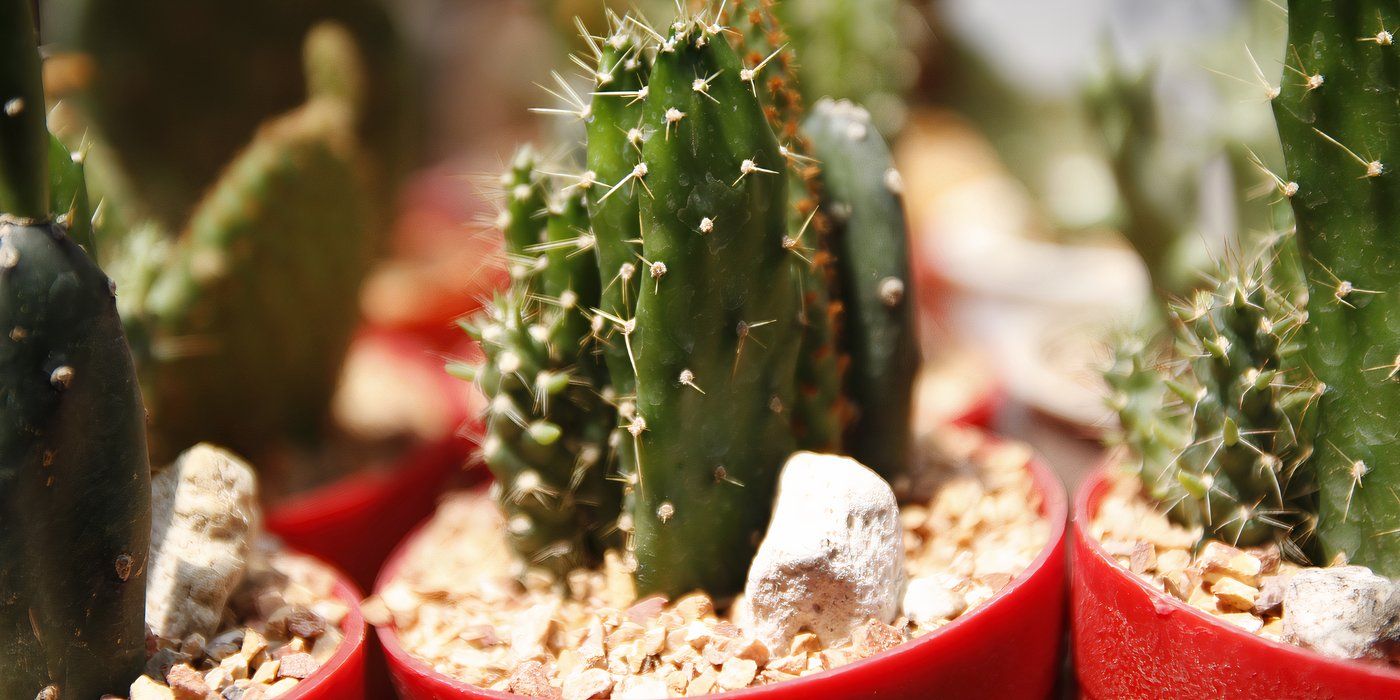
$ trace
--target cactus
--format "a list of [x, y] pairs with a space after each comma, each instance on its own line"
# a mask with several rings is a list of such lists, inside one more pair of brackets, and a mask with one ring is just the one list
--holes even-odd
[[0, 399], [5, 407], [0, 425], [0, 640], [0, 697], [91, 697], [123, 693], [144, 667], [144, 566], [150, 535], [150, 496], [143, 409], [131, 358], [116, 310], [112, 284], [54, 217], [50, 197], [80, 202], [82, 186], [57, 173], [60, 187], [77, 187], [62, 194], [49, 183], [50, 137], [44, 127], [44, 105], [35, 32], [28, 0], [0, 2], [0, 26], [6, 37], [0, 79], [0, 289]]
[[450, 368], [457, 376], [477, 380], [489, 402], [483, 457], [497, 479], [498, 500], [507, 516], [510, 541], [528, 564], [563, 574], [577, 566], [596, 563], [617, 523], [619, 489], [607, 483], [607, 440], [615, 422], [611, 408], [602, 400], [602, 362], [591, 349], [593, 330], [588, 311], [597, 307], [600, 289], [582, 188], [554, 193], [552, 202], [532, 151], [522, 148], [502, 182], [509, 202], [500, 216], [515, 281], [468, 328], [486, 353], [481, 365], [454, 364]]
[[1293, 339], [1304, 317], [1291, 302], [1297, 290], [1276, 288], [1269, 274], [1274, 249], [1268, 247], [1254, 259], [1226, 266], [1216, 289], [1198, 291], [1191, 300], [1172, 309], [1179, 361], [1153, 362], [1141, 346], [1125, 346], [1108, 376], [1126, 442], [1138, 460], [1141, 477], [1150, 495], [1167, 505], [1174, 519], [1237, 546], [1276, 540], [1297, 558], [1304, 558], [1312, 523], [1307, 517], [1313, 486], [1308, 471], [1300, 468], [1312, 452], [1305, 420], [1314, 396], [1307, 385], [1297, 384], [1292, 370], [1297, 349]]
[[166, 460], [199, 440], [213, 440], [249, 455], [287, 446], [313, 446], [324, 430], [341, 361], [358, 317], [357, 289], [384, 234], [374, 199], [373, 159], [367, 155], [354, 127], [363, 102], [363, 83], [352, 38], [340, 26], [318, 25], [306, 36], [306, 75], [310, 93], [304, 105], [263, 125], [196, 207], [177, 238], [155, 221], [103, 243], [102, 258], [125, 291], [122, 307], [151, 410], [153, 458]]
[[[527, 378], [548, 357], [547, 371], [572, 367], [574, 406], [592, 406], [576, 418], [553, 420], [563, 445], [550, 457], [564, 463], [611, 431], [609, 481], [622, 507], [604, 498], [501, 501], [514, 524], [547, 523], [557, 533], [527, 541], [513, 524], [510, 535], [522, 559], [539, 562], [539, 547], [571, 537], [560, 549], [589, 553], [560, 564], [593, 564], [600, 549], [616, 545], [605, 537], [581, 542], [582, 532], [607, 534], [615, 519], [639, 592], [677, 596], [700, 588], [721, 599], [738, 591], [769, 515], [779, 468], [798, 445], [839, 451], [846, 417], [837, 318], [841, 300], [826, 271], [834, 252], [817, 229], [821, 183], [800, 128], [800, 103], [777, 100], [795, 93], [780, 50], [767, 43], [782, 32], [763, 2], [732, 6], [733, 30], [711, 11], [684, 15], [661, 32], [635, 17], [611, 18], [607, 37], [584, 36], [593, 88], [589, 101], [566, 85], [554, 93], [570, 104], [546, 110], [584, 121], [587, 170], [578, 175], [556, 174], [568, 201], [586, 200], [587, 225], [569, 224], [578, 235], [540, 234], [560, 230], [566, 206], [544, 223], [527, 215], [545, 202], [538, 166], [518, 163], [506, 184], [508, 199], [502, 221], [514, 282], [488, 315], [469, 324], [481, 339], [488, 361], [477, 366], [453, 365], [454, 373], [479, 380], [493, 398], [484, 453], [508, 497], [523, 468], [550, 479], [531, 459], [507, 465], [492, 455], [523, 453], [539, 409], [498, 371], [503, 356]], [[888, 236], [898, 236], [901, 263], [904, 229], [897, 198], [874, 199], [858, 187], [848, 203], [852, 225], [847, 246], [859, 247], [862, 240], [890, 256]], [[547, 330], [565, 307], [579, 310], [567, 333], [490, 330], [526, 319]], [[548, 485], [550, 493], [576, 494], [600, 472], [590, 469], [568, 486]], [[591, 252], [596, 287], [582, 287], [576, 259]], [[871, 144], [855, 149], [833, 146], [835, 157], [868, 164]], [[909, 426], [907, 411], [901, 422], [882, 427], [882, 435], [903, 446]], [[500, 396], [509, 394], [516, 421], [498, 419]], [[548, 508], [524, 521], [513, 517], [525, 506]], [[601, 396], [616, 412], [597, 408]], [[530, 298], [545, 302], [532, 311]]]
[[911, 417], [914, 380], [920, 362], [902, 197], [902, 182], [886, 145], [874, 129], [868, 112], [848, 102], [819, 101], [805, 125], [821, 167], [824, 196], [823, 207], [834, 222], [833, 249], [846, 314], [841, 348], [852, 359], [846, 382], [846, 394], [854, 405], [856, 417], [847, 429], [846, 442], [849, 453], [893, 482], [908, 465], [908, 427]]
[[1303, 362], [1324, 388], [1317, 411], [1315, 451], [1309, 465], [1318, 482], [1318, 541], [1328, 562], [1340, 556], [1391, 577], [1400, 576], [1400, 437], [1400, 370], [1400, 226], [1389, 205], [1400, 192], [1393, 169], [1400, 166], [1400, 131], [1394, 95], [1397, 88], [1392, 28], [1400, 27], [1400, 13], [1393, 4], [1374, 0], [1355, 2], [1317, 1], [1289, 3], [1289, 45], [1281, 91], [1273, 103], [1287, 165], [1286, 185], [1297, 224], [1298, 243], [1308, 288], [1307, 323], [1302, 334]]
[[1141, 436], [1155, 419], [1182, 426], [1181, 413], [1190, 416], [1187, 437], [1169, 448], [1164, 466], [1158, 448], [1136, 440], [1136, 456], [1159, 464], [1144, 470], [1145, 479], [1159, 497], [1186, 499], [1170, 510], [1176, 518], [1205, 525], [1212, 533], [1245, 541], [1287, 536], [1288, 553], [1320, 563], [1347, 561], [1392, 577], [1400, 573], [1400, 501], [1396, 500], [1395, 416], [1400, 414], [1398, 305], [1391, 293], [1400, 288], [1400, 270], [1387, 202], [1395, 196], [1389, 165], [1397, 147], [1388, 25], [1400, 22], [1400, 15], [1379, 1], [1347, 4], [1327, 1], [1290, 3], [1287, 71], [1273, 102], [1288, 170], [1274, 181], [1294, 212], [1297, 233], [1228, 276], [1182, 315], [1187, 363], [1162, 379], [1174, 399], [1161, 403], [1157, 412], [1124, 412], [1124, 427]]

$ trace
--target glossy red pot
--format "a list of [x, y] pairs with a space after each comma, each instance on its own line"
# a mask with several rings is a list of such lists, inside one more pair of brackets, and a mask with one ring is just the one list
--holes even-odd
[[1117, 563], [1091, 535], [1089, 524], [1109, 486], [1107, 469], [1101, 469], [1076, 493], [1072, 541], [1073, 581], [1071, 592], [1073, 649], [1076, 671], [1084, 698], [1100, 700], [1231, 698], [1270, 700], [1400, 698], [1400, 671], [1363, 663], [1332, 659], [1298, 647], [1268, 640], [1231, 625], [1155, 589]]
[[463, 382], [450, 376], [442, 369], [444, 356], [467, 351], [463, 349], [449, 353], [432, 347], [428, 341], [403, 331], [362, 331], [361, 339], [368, 338], [391, 361], [404, 363], [407, 369], [429, 379], [425, 384], [441, 393], [434, 402], [444, 407], [444, 436], [409, 449], [389, 463], [370, 465], [335, 482], [277, 502], [267, 513], [266, 527], [295, 549], [312, 554], [342, 569], [362, 588], [370, 587], [385, 558], [413, 527], [431, 514], [439, 497], [453, 476], [459, 474], [471, 453], [473, 436], [481, 431]]
[[366, 624], [359, 607], [362, 591], [341, 572], [336, 572], [337, 580], [334, 589], [335, 597], [350, 608], [340, 627], [344, 638], [331, 658], [311, 675], [296, 685], [294, 690], [283, 696], [287, 700], [365, 700], [366, 629]]
[[[995, 596], [969, 614], [932, 633], [875, 656], [833, 670], [777, 684], [721, 694], [736, 700], [838, 700], [846, 698], [903, 698], [938, 697], [1020, 700], [1050, 696], [1060, 664], [1065, 572], [1064, 541], [1067, 500], [1061, 481], [1037, 461], [1028, 464], [1043, 502], [1043, 514], [1052, 522], [1049, 543], [1028, 569]], [[507, 700], [518, 696], [477, 688], [444, 676], [403, 650], [392, 626], [376, 627], [399, 697], [408, 700]], [[379, 578], [380, 587], [393, 578], [408, 547], [407, 541], [389, 560]]]

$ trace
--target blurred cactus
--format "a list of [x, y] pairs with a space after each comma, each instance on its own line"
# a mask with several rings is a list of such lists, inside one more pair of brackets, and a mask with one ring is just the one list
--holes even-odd
[[[1292, 555], [1321, 554], [1320, 562], [1350, 561], [1389, 576], [1400, 574], [1400, 504], [1394, 492], [1400, 461], [1395, 454], [1395, 416], [1400, 414], [1398, 303], [1389, 293], [1400, 288], [1400, 266], [1387, 202], [1394, 200], [1388, 164], [1400, 158], [1393, 105], [1389, 27], [1400, 24], [1400, 13], [1385, 3], [1369, 2], [1342, 12], [1330, 1], [1290, 3], [1288, 49], [1281, 89], [1270, 90], [1288, 167], [1287, 176], [1274, 176], [1275, 190], [1293, 206], [1297, 232], [1226, 275], [1213, 293], [1204, 293], [1179, 315], [1185, 346], [1179, 355], [1189, 359], [1155, 386], [1150, 380], [1132, 383], [1176, 397], [1147, 412], [1127, 393], [1118, 402], [1135, 454], [1144, 461], [1144, 481], [1182, 520], [1204, 524], [1208, 531], [1249, 543], [1272, 534], [1287, 540]], [[1183, 432], [1164, 454], [1152, 438], [1163, 423]], [[1119, 371], [1114, 381], [1124, 388], [1133, 372]]]
[[[571, 306], [590, 320], [590, 338], [553, 345], [565, 367], [590, 368], [576, 383], [582, 403], [604, 395], [616, 406], [609, 471], [626, 504], [618, 522], [641, 593], [682, 594], [699, 588], [721, 597], [738, 591], [770, 511], [778, 470], [790, 452], [808, 442], [838, 451], [845, 419], [839, 354], [849, 343], [836, 334], [828, 275], [822, 265], [834, 256], [825, 237], [807, 233], [823, 189], [799, 126], [800, 102], [778, 105], [768, 87], [792, 80], [768, 81], [766, 71], [782, 71], [781, 50], [765, 45], [772, 31], [755, 33], [740, 20], [732, 32], [707, 10], [654, 28], [637, 18], [612, 18], [607, 36], [585, 38], [594, 86], [589, 101], [565, 85], [557, 92], [568, 104], [548, 110], [585, 121], [587, 170], [580, 174], [555, 173], [568, 199], [585, 198], [589, 218], [575, 238], [590, 245], [565, 248], [571, 256], [593, 252], [601, 293], [569, 296]], [[862, 247], [890, 257], [875, 268], [896, 269], [903, 261], [904, 224], [897, 197], [871, 198], [860, 183], [838, 178], [839, 201], [850, 224], [843, 247]], [[587, 475], [557, 487], [542, 521], [591, 523], [547, 539], [573, 552], [590, 550], [577, 540], [581, 531], [613, 521], [580, 494], [597, 472], [588, 468]], [[561, 294], [531, 291], [576, 264], [570, 256], [510, 257], [515, 284], [505, 298], [560, 298]], [[868, 140], [833, 140], [829, 157], [857, 169], [875, 161], [882, 182], [889, 183], [888, 153], [867, 123]], [[504, 230], [512, 254], [537, 238], [519, 230], [516, 195], [535, 192], [518, 168], [511, 176]], [[486, 458], [503, 444], [521, 445], [536, 414], [525, 410], [514, 424], [489, 418]], [[477, 378], [491, 394], [502, 355], [513, 350], [481, 332], [488, 362], [478, 367], [453, 366], [458, 374]], [[557, 422], [566, 453], [600, 444], [590, 421]], [[907, 406], [902, 419], [880, 427], [901, 446], [909, 429]], [[495, 468], [505, 498], [519, 470]], [[539, 561], [536, 542], [515, 541], [526, 561]], [[879, 464], [892, 479], [906, 466], [896, 460]], [[907, 387], [883, 398], [889, 404], [908, 403]], [[824, 345], [826, 353], [816, 361], [798, 356]], [[498, 310], [471, 325], [490, 328]], [[512, 514], [519, 504], [506, 497], [502, 509]], [[592, 374], [600, 352], [606, 372]], [[790, 142], [777, 137], [791, 123]], [[851, 356], [882, 357], [863, 349]], [[538, 250], [558, 250], [548, 240]]]
[[50, 169], [53, 141], [46, 130], [39, 58], [29, 0], [0, 1], [0, 32], [6, 37], [0, 57], [0, 272], [0, 402], [0, 520], [0, 695], [8, 698], [87, 697], [124, 693], [145, 666], [144, 567], [150, 532], [150, 496], [143, 410], [132, 361], [117, 313], [112, 283], [68, 233], [67, 221], [83, 227], [85, 198], [81, 173], [60, 147], [62, 160]]
[[[264, 454], [289, 446], [312, 446], [325, 433], [331, 395], [358, 315], [358, 287], [386, 230], [389, 202], [382, 188], [387, 187], [356, 126], [365, 107], [366, 80], [353, 37], [336, 24], [315, 26], [305, 37], [303, 76], [310, 91], [303, 105], [262, 125], [252, 140], [229, 164], [177, 230], [159, 220], [130, 217], [148, 206], [106, 197], [101, 201], [99, 256], [123, 290], [120, 305], [151, 411], [153, 457], [164, 461], [200, 440], [214, 440], [248, 454]], [[107, 225], [113, 208], [120, 209], [129, 227]], [[162, 165], [176, 171], [186, 167], [173, 162]], [[102, 155], [115, 144], [99, 143]]]

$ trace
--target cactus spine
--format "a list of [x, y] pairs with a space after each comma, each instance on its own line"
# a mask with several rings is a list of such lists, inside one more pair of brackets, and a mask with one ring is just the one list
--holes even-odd
[[1317, 411], [1317, 439], [1310, 465], [1319, 486], [1318, 539], [1328, 561], [1340, 555], [1391, 577], [1400, 575], [1400, 430], [1400, 262], [1400, 223], [1392, 210], [1400, 190], [1394, 169], [1400, 166], [1400, 112], [1397, 108], [1397, 59], [1390, 30], [1400, 25], [1400, 9], [1381, 0], [1289, 2], [1289, 46], [1280, 93], [1273, 104], [1284, 148], [1288, 182], [1297, 184], [1291, 198], [1308, 289], [1307, 322], [1302, 337], [1304, 363], [1324, 388]]
[[7, 697], [93, 697], [124, 692], [144, 667], [144, 567], [150, 532], [150, 499], [143, 410], [132, 362], [117, 314], [111, 282], [51, 214], [48, 162], [50, 138], [44, 126], [44, 105], [34, 27], [28, 0], [0, 2], [0, 26], [5, 36], [0, 75], [0, 249], [0, 401], [6, 406], [0, 417], [0, 665], [0, 695]]
[[[555, 421], [562, 437], [593, 446], [606, 431], [616, 464], [611, 482], [623, 503], [618, 520], [639, 592], [677, 596], [700, 588], [721, 599], [738, 591], [769, 515], [778, 470], [799, 444], [839, 451], [846, 416], [836, 319], [840, 302], [826, 271], [833, 253], [813, 222], [821, 185], [799, 129], [800, 108], [788, 74], [770, 77], [766, 71], [782, 72], [781, 50], [766, 44], [782, 34], [764, 3], [738, 3], [731, 31], [713, 14], [685, 15], [659, 31], [634, 18], [612, 19], [607, 37], [585, 36], [594, 88], [588, 102], [567, 88], [556, 93], [570, 104], [553, 111], [585, 122], [587, 171], [559, 177], [585, 202], [597, 290], [574, 300], [592, 330], [581, 342], [555, 344], [558, 360], [578, 369], [600, 366], [592, 353], [601, 352], [603, 372], [575, 377], [592, 390], [580, 402], [605, 397], [617, 411], [588, 410], [610, 421], [600, 430], [590, 421]], [[545, 242], [545, 262], [522, 254], [539, 235], [516, 228], [534, 190], [517, 167], [502, 221], [515, 284], [503, 299], [520, 298], [520, 286], [551, 279], [557, 266], [576, 258], [558, 255], [563, 238]], [[454, 366], [459, 375], [478, 377], [493, 398], [485, 456], [521, 442], [520, 433], [536, 416], [523, 410], [514, 422], [496, 420], [500, 359], [527, 338], [507, 339], [488, 317], [476, 323], [488, 361], [477, 367]], [[597, 523], [605, 534], [618, 507], [603, 499], [546, 503], [537, 521]], [[872, 206], [871, 218], [892, 214], [862, 194], [846, 203], [851, 210]], [[880, 222], [877, 235], [903, 235], [902, 214], [896, 222]], [[539, 543], [516, 539], [517, 552], [530, 561]], [[885, 431], [903, 445], [908, 416]], [[516, 473], [493, 466], [506, 495]], [[851, 227], [851, 247], [868, 233]], [[502, 504], [508, 515], [519, 505], [508, 499]], [[840, 144], [835, 153], [857, 152]]]

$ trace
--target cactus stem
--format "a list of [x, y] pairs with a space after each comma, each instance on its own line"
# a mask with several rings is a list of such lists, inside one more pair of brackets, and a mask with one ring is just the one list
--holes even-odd
[[1304, 83], [1301, 84], [1309, 93], [1322, 87], [1325, 82], [1325, 77], [1321, 74], [1308, 71], [1302, 60], [1295, 46], [1290, 46], [1293, 55], [1298, 64], [1297, 68], [1285, 63], [1285, 69], [1292, 71], [1304, 79]]
[[751, 68], [747, 67], [741, 70], [739, 74], [740, 80], [749, 84], [752, 91], [756, 94], [757, 76], [772, 60], [780, 55], [786, 49], [787, 45], [786, 43], [777, 48]]
[[683, 369], [679, 376], [679, 382], [694, 389], [702, 394], [706, 394], [707, 393], [695, 383], [695, 374], [689, 369]]
[[754, 173], [778, 174], [777, 171], [772, 170], [761, 167], [752, 159], [744, 159], [740, 165], [740, 175], [731, 185], [731, 187], [737, 187], [742, 180], [747, 176]]
[[645, 162], [640, 162], [635, 165], [630, 173], [616, 184], [609, 188], [609, 190], [599, 199], [599, 203], [605, 201], [615, 192], [629, 181], [634, 181], [640, 184], [649, 196], [653, 196], [651, 191], [647, 186], [643, 178], [648, 174], [648, 167]]
[[711, 100], [714, 103], [719, 104], [718, 100], [709, 94], [710, 83], [724, 71], [720, 70], [703, 79], [698, 77], [692, 82], [692, 90]]

